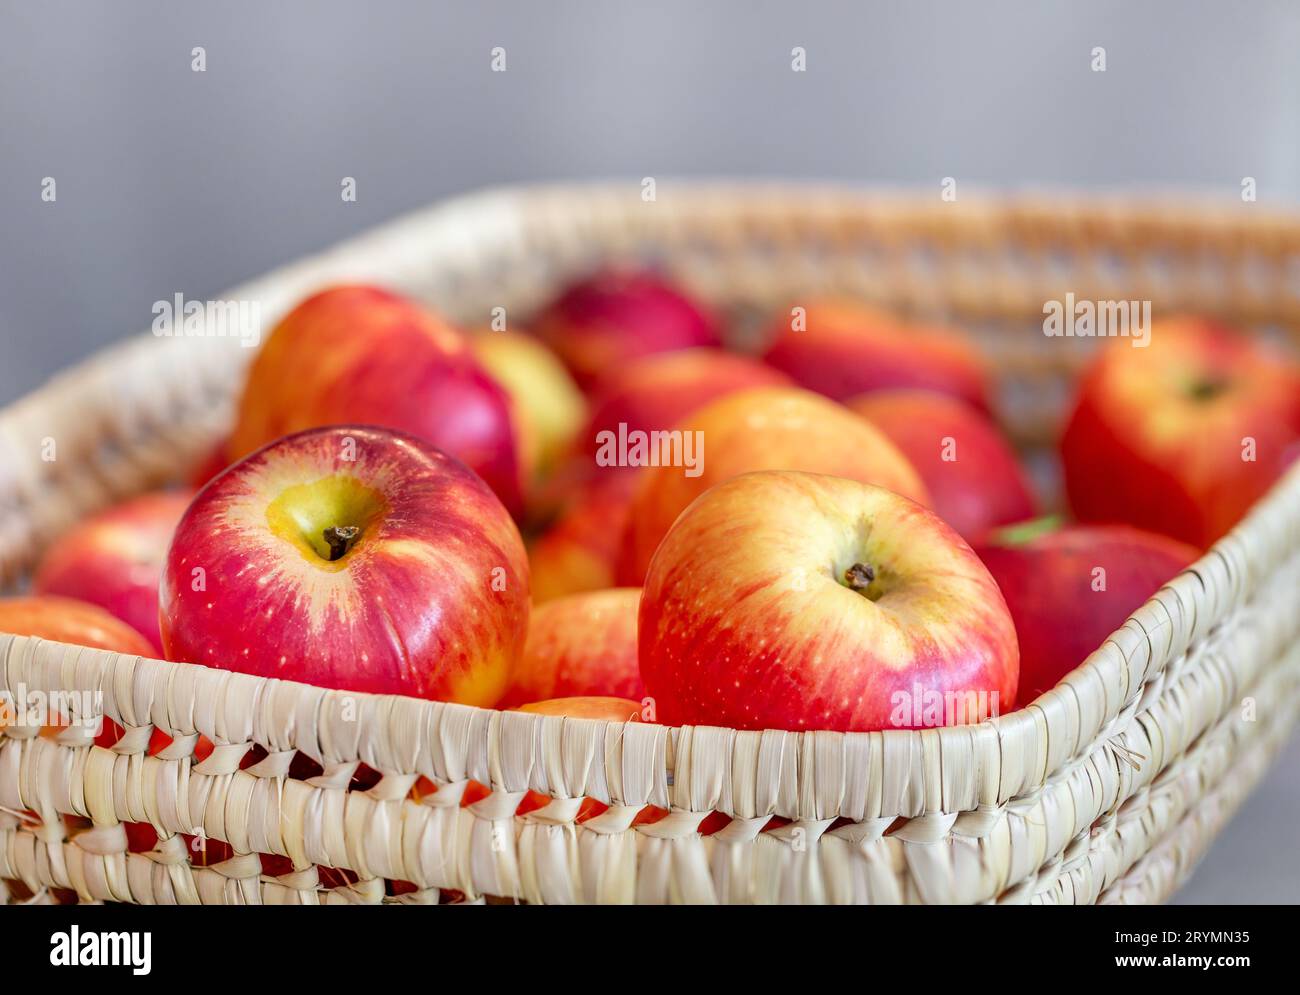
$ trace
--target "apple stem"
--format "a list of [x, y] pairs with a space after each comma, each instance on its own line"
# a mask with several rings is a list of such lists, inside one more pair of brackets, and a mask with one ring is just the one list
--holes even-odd
[[360, 533], [359, 526], [332, 526], [323, 530], [323, 537], [330, 548], [329, 561], [336, 561], [346, 554], [355, 542]]
[[844, 581], [849, 588], [860, 593], [864, 593], [875, 579], [876, 575], [874, 568], [868, 563], [855, 563], [844, 572]]
[[1221, 378], [1208, 378], [1195, 382], [1190, 389], [1190, 396], [1197, 401], [1208, 401], [1214, 399], [1227, 390], [1228, 382]]

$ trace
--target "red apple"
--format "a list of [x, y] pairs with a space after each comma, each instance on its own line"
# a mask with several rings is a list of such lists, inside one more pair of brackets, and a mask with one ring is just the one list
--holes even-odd
[[758, 470], [796, 470], [823, 473], [881, 486], [926, 505], [930, 499], [918, 474], [906, 458], [878, 429], [842, 406], [810, 392], [792, 388], [758, 388], [725, 396], [690, 415], [677, 427], [702, 442], [702, 464], [695, 469], [672, 466], [645, 467], [639, 473], [619, 564], [619, 578], [626, 585], [639, 585], [652, 556], [678, 515], [712, 486], [740, 474]]
[[[643, 722], [642, 711], [644, 705], [639, 701], [609, 696], [577, 696], [538, 701], [518, 706], [516, 710], [535, 714], [615, 721]], [[550, 802], [549, 798], [542, 796], [543, 803]]]
[[37, 568], [32, 588], [36, 593], [58, 595], [96, 604], [144, 635], [153, 646], [149, 656], [162, 657], [158, 618], [158, 587], [171, 534], [193, 495], [191, 491], [150, 493], [121, 503], [82, 521], [48, 547]]
[[[49, 594], [23, 597], [0, 598], [0, 632], [29, 636], [136, 656], [154, 658], [157, 654], [151, 644], [133, 628], [96, 605], [69, 598]], [[109, 747], [121, 734], [121, 727], [106, 717], [95, 739], [97, 745]], [[68, 721], [55, 715], [44, 732], [50, 735], [56, 734], [59, 726]], [[0, 698], [0, 728], [9, 718]]]
[[569, 452], [586, 418], [586, 400], [560, 360], [535, 337], [519, 332], [484, 330], [472, 337], [471, 344], [480, 363], [508, 393], [518, 417], [524, 464], [530, 479], [544, 478], [552, 472]]
[[[135, 629], [97, 605], [51, 594], [44, 595], [0, 599], [0, 631], [47, 639], [132, 655], [153, 658], [161, 654]], [[157, 839], [154, 829], [148, 824], [128, 822], [124, 824], [130, 852], [143, 852], [153, 848]], [[122, 727], [105, 715], [94, 739], [96, 747], [109, 748], [122, 736]], [[51, 716], [53, 724], [42, 729], [42, 735], [54, 736], [68, 717]], [[150, 753], [156, 753], [155, 745], [170, 740], [161, 730], [155, 729], [151, 738]], [[211, 752], [211, 743], [201, 736], [198, 746], [200, 758]], [[0, 707], [0, 727], [4, 726], [3, 715], [4, 709]]]
[[902, 389], [871, 392], [849, 400], [845, 405], [877, 426], [906, 456], [919, 473], [931, 498], [931, 507], [969, 541], [975, 542], [992, 527], [1033, 518], [1035, 507], [1028, 480], [1011, 447], [992, 422], [968, 404], [950, 396], [930, 391]]
[[665, 280], [649, 272], [602, 271], [569, 286], [541, 312], [535, 324], [536, 333], [562, 358], [582, 387], [588, 390], [604, 372], [624, 367], [633, 360], [659, 352], [721, 344], [717, 321], [695, 302]]
[[935, 514], [888, 490], [841, 478], [798, 472], [770, 471], [745, 474], [716, 485], [685, 511], [662, 542], [649, 568], [639, 616], [639, 645], [642, 674], [661, 721], [752, 729], [865, 731], [979, 721], [1012, 705], [1016, 693], [1017, 651], [1013, 623], [994, 580], [965, 542]]
[[502, 699], [503, 706], [542, 699], [593, 696], [611, 696], [639, 699], [645, 695], [638, 664], [636, 626], [640, 588], [614, 588], [571, 595], [547, 602], [532, 611], [523, 656], [513, 671], [510, 688]]
[[1074, 669], [1165, 583], [1198, 558], [1199, 552], [1188, 544], [1126, 526], [1088, 526], [1078, 525], [1020, 538], [1016, 528], [1008, 529], [977, 550], [1002, 591], [1016, 626], [1021, 656], [1020, 700], [1028, 703], [1051, 688]]
[[148, 640], [133, 628], [96, 605], [70, 598], [46, 594], [23, 597], [0, 598], [0, 631], [128, 654], [154, 658], [155, 652]]
[[636, 479], [635, 473], [619, 468], [596, 470], [577, 486], [571, 499], [550, 526], [529, 548], [533, 601], [538, 604], [566, 595], [612, 587]]
[[841, 300], [813, 300], [797, 314], [791, 308], [776, 318], [769, 334], [771, 343], [764, 357], [769, 364], [791, 376], [799, 384], [840, 401], [868, 391], [890, 388], [920, 388], [954, 395], [985, 411], [989, 410], [990, 387], [987, 367], [977, 351], [955, 332], [903, 322], [890, 315], [858, 303]]
[[225, 471], [200, 492], [178, 526], [168, 556], [161, 592], [163, 641], [167, 658], [354, 691], [404, 694], [490, 707], [500, 698], [525, 637], [528, 612], [528, 568], [521, 539], [506, 510], [483, 482], [461, 463], [418, 439], [375, 428], [346, 426], [305, 431], [270, 444]]
[[594, 390], [592, 412], [581, 435], [581, 451], [592, 458], [598, 452], [601, 432], [618, 433], [621, 424], [628, 430], [650, 431], [672, 429], [684, 418], [711, 401], [738, 391], [757, 387], [794, 386], [786, 375], [754, 360], [717, 349], [698, 348], [648, 357], [616, 370], [602, 379]]
[[1294, 454], [1293, 447], [1300, 434], [1300, 375], [1292, 363], [1242, 334], [1202, 319], [1180, 319], [1154, 323], [1145, 349], [1117, 340], [1102, 350], [1084, 377], [1061, 443], [1065, 484], [1074, 513], [1082, 521], [1124, 523], [1162, 533], [1203, 548], [1226, 533], [1272, 485]]
[[302, 302], [273, 329], [250, 368], [228, 452], [232, 461], [286, 434], [308, 428], [339, 424], [370, 424], [409, 433], [462, 460], [488, 483], [513, 514], [522, 509], [522, 476], [518, 438], [508, 395], [481, 367], [464, 337], [440, 318], [410, 301], [374, 287], [343, 286], [322, 291]]

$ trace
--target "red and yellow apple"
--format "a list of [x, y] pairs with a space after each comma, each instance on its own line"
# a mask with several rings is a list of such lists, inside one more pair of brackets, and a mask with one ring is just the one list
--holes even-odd
[[695, 499], [716, 484], [743, 473], [760, 470], [797, 470], [828, 474], [883, 487], [928, 506], [929, 496], [915, 468], [883, 433], [841, 405], [803, 389], [775, 387], [754, 389], [731, 394], [696, 411], [674, 428], [700, 439], [703, 457], [698, 467], [648, 466], [639, 471], [618, 567], [620, 582], [639, 586], [654, 552], [674, 521]]
[[583, 389], [588, 389], [604, 374], [653, 353], [721, 344], [717, 321], [701, 306], [665, 280], [650, 272], [603, 270], [570, 285], [541, 312], [534, 324], [536, 334], [560, 356]]
[[150, 642], [136, 630], [97, 605], [65, 597], [46, 594], [20, 597], [0, 598], [0, 631], [116, 652], [153, 658], [156, 652]]
[[1145, 349], [1117, 340], [1104, 348], [1084, 376], [1060, 446], [1065, 483], [1073, 511], [1082, 522], [1124, 523], [1159, 532], [1203, 548], [1223, 536], [1272, 485], [1293, 456], [1300, 429], [1300, 376], [1294, 363], [1236, 331], [1208, 321], [1188, 318], [1153, 323]]
[[586, 418], [586, 400], [560, 360], [535, 337], [521, 332], [483, 330], [470, 339], [475, 355], [486, 370], [508, 393], [517, 415], [524, 465], [529, 479], [543, 478], [550, 474], [570, 451]]
[[622, 468], [600, 468], [591, 471], [575, 488], [556, 519], [529, 547], [533, 601], [538, 604], [567, 595], [614, 586], [616, 566], [620, 553], [636, 479], [636, 474]]
[[641, 673], [661, 721], [752, 729], [866, 731], [979, 721], [1013, 706], [1019, 662], [1013, 622], [992, 576], [962, 539], [932, 512], [886, 489], [840, 478], [800, 472], [764, 471], [735, 477], [712, 488], [683, 513], [658, 547], [647, 575], [638, 621]]
[[166, 553], [174, 529], [193, 496], [191, 491], [151, 493], [120, 503], [86, 519], [55, 541], [46, 551], [37, 568], [32, 587], [36, 593], [63, 596], [98, 605], [145, 636], [153, 646], [150, 656], [162, 657], [159, 623], [158, 589]]
[[524, 652], [512, 674], [510, 686], [502, 700], [503, 706], [544, 699], [601, 696], [641, 699], [645, 692], [638, 665], [636, 624], [640, 598], [640, 588], [613, 588], [561, 597], [532, 609]]
[[670, 430], [694, 411], [721, 397], [749, 388], [794, 386], [785, 375], [755, 360], [718, 349], [696, 348], [643, 358], [602, 378], [594, 390], [591, 415], [581, 433], [581, 451], [590, 457], [597, 454], [601, 432], [640, 431]]
[[466, 339], [438, 316], [397, 295], [369, 286], [339, 286], [306, 299], [277, 324], [251, 365], [228, 450], [231, 462], [286, 434], [310, 428], [340, 424], [369, 424], [408, 433], [463, 461], [484, 479], [514, 515], [522, 510], [522, 473], [517, 430], [508, 394], [480, 365]]
[[988, 368], [979, 353], [956, 332], [907, 322], [858, 302], [832, 299], [813, 301], [796, 312], [793, 307], [776, 318], [770, 329], [765, 361], [789, 375], [800, 385], [840, 401], [870, 391], [891, 388], [917, 388], [951, 394], [985, 411], [989, 410], [990, 389]]
[[976, 549], [1001, 589], [1015, 623], [1020, 649], [1020, 701], [1028, 703], [1060, 682], [1163, 585], [1200, 556], [1194, 547], [1163, 536], [1126, 526], [1075, 525], [1040, 533], [1025, 527], [1004, 530]]
[[990, 528], [1034, 517], [1035, 508], [1029, 482], [1010, 445], [988, 418], [962, 400], [932, 391], [901, 389], [870, 392], [845, 402], [847, 407], [866, 418], [893, 442], [917, 470], [931, 498], [931, 507], [971, 543], [979, 540]]
[[[517, 706], [516, 710], [535, 714], [595, 719], [609, 721], [643, 722], [643, 704], [639, 701], [609, 696], [577, 696], [539, 701]], [[542, 796], [543, 804], [551, 800]]]
[[353, 691], [403, 694], [489, 707], [498, 701], [522, 649], [528, 618], [528, 565], [520, 536], [508, 513], [484, 482], [458, 461], [416, 438], [375, 428], [346, 426], [309, 430], [274, 442], [229, 468], [200, 492], [175, 530], [161, 587], [162, 636], [167, 658]]

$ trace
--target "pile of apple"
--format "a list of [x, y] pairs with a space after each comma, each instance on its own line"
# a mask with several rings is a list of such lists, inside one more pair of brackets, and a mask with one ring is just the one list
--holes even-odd
[[[188, 490], [143, 496], [90, 518], [51, 546], [35, 574], [34, 595], [0, 602], [0, 629], [342, 689], [562, 714], [760, 729], [882, 730], [974, 721], [1024, 704], [1055, 685], [1148, 597], [1224, 534], [1277, 479], [1300, 441], [1300, 373], [1291, 361], [1233, 329], [1195, 318], [1157, 322], [1144, 349], [1119, 339], [1100, 349], [1078, 386], [1059, 449], [1073, 522], [1042, 517], [1026, 472], [995, 421], [991, 369], [959, 331], [919, 326], [849, 301], [812, 301], [774, 315], [760, 354], [727, 352], [728, 329], [700, 303], [651, 273], [601, 272], [565, 289], [525, 330], [457, 329], [419, 304], [372, 286], [340, 286], [312, 295], [279, 323], [252, 364], [231, 431]], [[951, 715], [953, 696], [981, 702], [981, 714]]]

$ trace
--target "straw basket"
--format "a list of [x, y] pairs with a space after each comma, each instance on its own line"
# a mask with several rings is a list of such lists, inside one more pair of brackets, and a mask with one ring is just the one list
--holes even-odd
[[[84, 729], [0, 728], [0, 894], [11, 900], [160, 903], [348, 903], [522, 900], [537, 902], [1081, 903], [1158, 901], [1171, 893], [1266, 768], [1300, 707], [1300, 473], [1292, 473], [1228, 536], [1154, 597], [1056, 689], [1025, 708], [975, 726], [862, 734], [626, 725], [491, 711], [397, 697], [370, 697], [0, 634], [0, 692], [102, 691], [102, 709], [127, 731], [111, 750], [92, 746]], [[1002, 418], [1028, 454], [1045, 452], [1059, 423], [1066, 381], [1093, 343], [1042, 335], [1043, 302], [1053, 298], [1152, 299], [1156, 315], [1175, 309], [1221, 314], [1262, 334], [1289, 338], [1300, 328], [1300, 221], [1256, 209], [1055, 198], [959, 201], [814, 188], [660, 184], [657, 202], [643, 202], [638, 185], [507, 190], [469, 197], [412, 216], [221, 296], [261, 302], [265, 326], [308, 292], [334, 280], [374, 280], [415, 295], [465, 323], [483, 323], [497, 305], [521, 319], [566, 276], [602, 261], [635, 259], [661, 265], [728, 312], [743, 332], [754, 315], [827, 290], [858, 295], [907, 313], [953, 321], [969, 328], [999, 365]], [[228, 417], [251, 351], [232, 341], [142, 336], [96, 356], [0, 413], [0, 584], [19, 586], [46, 542], [86, 512], [177, 476], [211, 446]], [[234, 858], [199, 867], [180, 833], [229, 842]], [[162, 840], [151, 853], [127, 853], [123, 822], [151, 822]], [[159, 757], [147, 753], [154, 726], [175, 739]], [[521, 816], [515, 812], [530, 789], [552, 801]], [[265, 874], [258, 854], [282, 855], [278, 877]], [[610, 806], [594, 818], [579, 817], [586, 797]], [[298, 754], [314, 759], [316, 776], [295, 776]], [[192, 755], [200, 734], [216, 745], [205, 761]], [[636, 817], [649, 805], [670, 811], [656, 822]], [[421, 775], [438, 785], [418, 798], [412, 789]], [[361, 763], [382, 777], [353, 781]], [[489, 790], [471, 802], [471, 781]]]

